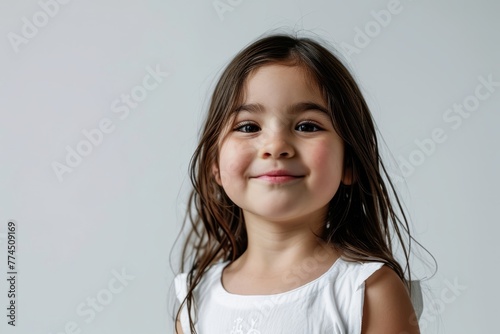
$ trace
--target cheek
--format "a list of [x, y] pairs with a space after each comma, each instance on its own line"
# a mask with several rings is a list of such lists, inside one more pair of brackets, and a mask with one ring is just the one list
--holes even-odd
[[342, 145], [334, 145], [330, 142], [326, 140], [317, 142], [309, 151], [310, 160], [312, 165], [317, 169], [331, 173], [336, 173], [342, 171], [343, 158], [343, 149]]
[[228, 140], [221, 147], [219, 159], [219, 165], [221, 180], [223, 185], [230, 182], [234, 182], [234, 178], [245, 176], [247, 173], [248, 168], [253, 158], [254, 153], [254, 149], [247, 144], [238, 141]]
[[343, 153], [343, 147], [340, 145], [334, 145], [330, 142], [321, 142], [311, 148], [309, 158], [310, 156], [309, 167], [315, 171], [313, 181], [315, 191], [317, 195], [323, 199], [330, 201], [337, 191], [341, 181], [342, 177]]

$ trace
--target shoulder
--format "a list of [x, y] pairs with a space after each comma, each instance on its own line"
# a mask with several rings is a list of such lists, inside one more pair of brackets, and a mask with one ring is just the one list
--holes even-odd
[[[213, 288], [216, 283], [220, 280], [220, 273], [224, 266], [229, 262], [219, 262], [212, 264], [207, 268], [199, 282], [193, 290], [193, 294], [196, 296], [202, 295], [201, 296], [205, 295], [207, 291]], [[176, 296], [180, 302], [182, 302], [190, 289], [190, 279], [191, 277], [189, 272], [183, 272], [178, 274], [174, 277], [174, 281]]]
[[[201, 296], [205, 296], [213, 284], [217, 280], [218, 274], [227, 262], [218, 262], [213, 264], [209, 267], [196, 287], [193, 291], [193, 294], [196, 301]], [[187, 295], [189, 288], [189, 272], [182, 272], [177, 274], [174, 278], [175, 291], [178, 308], [183, 303]], [[189, 327], [189, 319], [187, 305], [183, 304], [178, 318], [176, 318], [176, 332], [180, 334], [185, 333], [190, 333], [191, 331]]]
[[397, 274], [390, 268], [384, 265], [367, 278], [365, 282], [365, 292], [362, 323], [362, 334], [403, 333], [414, 334], [419, 333], [418, 325], [413, 307], [409, 295], [405, 286]]
[[367, 279], [384, 266], [384, 263], [375, 261], [369, 262], [362, 262], [350, 260], [349, 259], [339, 258], [339, 262], [337, 266], [337, 272], [335, 276], [335, 280], [338, 285], [342, 287], [343, 290], [347, 289], [354, 293], [363, 289]]
[[187, 273], [178, 273], [174, 278], [175, 291], [176, 291], [177, 298], [181, 299], [182, 297], [182, 300], [187, 293]]

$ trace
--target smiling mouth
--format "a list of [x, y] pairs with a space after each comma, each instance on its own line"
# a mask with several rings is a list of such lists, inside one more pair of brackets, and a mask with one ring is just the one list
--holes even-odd
[[302, 178], [301, 176], [283, 175], [263, 175], [256, 178], [262, 180], [263, 180], [268, 182], [277, 184], [280, 183], [284, 183], [288, 182]]
[[303, 175], [294, 175], [291, 173], [287, 171], [283, 170], [275, 170], [277, 171], [272, 171], [265, 174], [259, 175], [254, 178], [270, 183], [275, 184], [285, 183], [300, 179], [304, 177]]

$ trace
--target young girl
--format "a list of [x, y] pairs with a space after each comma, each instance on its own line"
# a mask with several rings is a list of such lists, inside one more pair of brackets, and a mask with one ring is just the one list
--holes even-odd
[[[402, 233], [408, 233], [408, 223], [379, 154], [374, 122], [358, 86], [346, 67], [325, 47], [315, 40], [283, 34], [275, 34], [262, 37], [241, 51], [224, 70], [215, 88], [199, 144], [191, 160], [190, 173], [193, 186], [186, 217], [193, 224], [183, 249], [181, 272], [174, 280], [178, 306], [176, 310], [176, 333], [257, 334], [298, 333], [368, 333], [372, 334], [419, 333], [417, 317], [410, 298], [410, 286], [404, 272], [409, 272], [409, 251]], [[393, 235], [402, 247], [406, 270], [396, 261], [392, 250]], [[389, 189], [394, 196], [402, 221], [391, 203]]]

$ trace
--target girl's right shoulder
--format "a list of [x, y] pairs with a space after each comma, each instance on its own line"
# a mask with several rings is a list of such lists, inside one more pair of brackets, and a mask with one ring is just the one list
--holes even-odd
[[[220, 261], [211, 265], [206, 271], [197, 287], [198, 289], [206, 283], [210, 282], [215, 279], [219, 279], [221, 273], [223, 268], [230, 262], [225, 260], [224, 262]], [[184, 272], [176, 275], [174, 279], [175, 286], [175, 290], [178, 298], [182, 298], [181, 301], [184, 299], [187, 294], [188, 288], [188, 272]]]
[[[229, 262], [219, 262], [214, 264], [209, 267], [203, 276], [200, 282], [194, 290], [194, 294], [197, 295], [201, 289], [202, 292], [208, 284], [216, 279], [224, 267]], [[189, 284], [188, 279], [188, 272], [183, 272], [178, 274], [174, 278], [174, 283], [176, 299], [176, 305], [180, 306], [186, 298]], [[180, 313], [179, 318], [176, 319], [176, 327], [179, 331], [180, 334], [185, 333], [190, 333], [189, 325], [189, 318], [187, 309], [186, 304], [184, 304]]]

